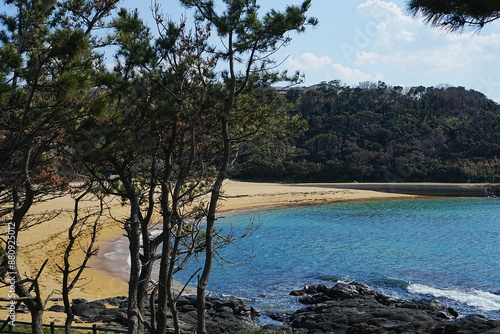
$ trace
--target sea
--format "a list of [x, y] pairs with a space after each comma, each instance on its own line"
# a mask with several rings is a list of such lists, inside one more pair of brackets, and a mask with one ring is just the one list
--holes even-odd
[[[341, 202], [318, 205], [302, 205], [222, 214], [217, 221], [219, 235], [231, 234], [234, 238], [244, 234], [250, 223], [254, 226], [253, 233], [229, 246], [218, 250], [217, 262], [212, 272], [208, 289], [211, 296], [243, 299], [251, 306], [259, 308], [263, 313], [290, 312], [303, 306], [289, 293], [305, 286], [322, 284], [332, 286], [340, 282], [360, 282], [365, 283], [395, 298], [425, 300], [438, 300], [448, 307], [456, 309], [461, 315], [479, 314], [500, 321], [500, 198], [421, 198], [408, 199]], [[177, 282], [186, 282], [201, 266], [201, 258], [176, 276]], [[126, 257], [126, 241], [117, 244], [116, 248], [108, 252], [107, 258]]]

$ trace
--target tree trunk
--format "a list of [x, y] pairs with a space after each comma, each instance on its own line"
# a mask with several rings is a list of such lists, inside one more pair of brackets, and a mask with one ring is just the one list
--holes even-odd
[[[32, 287], [28, 289], [22, 279], [20, 275], [18, 270], [17, 265], [14, 265], [15, 279], [16, 279], [15, 288], [16, 294], [20, 297], [25, 299], [24, 302], [30, 312], [31, 320], [32, 334], [43, 334], [43, 320], [44, 304], [41, 299], [40, 294], [38, 283], [38, 279], [44, 267], [47, 262], [47, 259], [42, 266], [36, 278], [30, 280], [32, 283]], [[34, 290], [35, 295], [33, 297], [29, 291]]]
[[74, 314], [71, 312], [66, 312], [65, 329], [65, 334], [71, 334], [71, 327], [74, 320]]
[[224, 148], [222, 163], [216, 180], [212, 189], [211, 197], [207, 217], [205, 243], [205, 261], [202, 274], [198, 281], [197, 290], [197, 306], [198, 334], [207, 334], [206, 327], [205, 311], [206, 307], [206, 300], [205, 296], [209, 278], [212, 269], [214, 256], [214, 239], [216, 215], [217, 207], [223, 182], [225, 178], [229, 162], [230, 150], [230, 145], [228, 124], [226, 118], [222, 116], [222, 129]]
[[[171, 220], [168, 215], [164, 215], [164, 219], [163, 230], [164, 236], [162, 246], [162, 252], [160, 262], [160, 266], [158, 286], [158, 304], [157, 327], [157, 334], [165, 333], [167, 326], [168, 301], [167, 292], [168, 288], [167, 275], [168, 269], [167, 267], [170, 262], [169, 259], [169, 255], [171, 251], [171, 226], [170, 222]], [[178, 329], [176, 327], [176, 333], [178, 333]]]
[[[165, 287], [166, 287], [166, 291], [168, 303], [171, 314], [175, 332], [176, 334], [180, 334], [179, 314], [176, 302], [178, 301], [174, 297], [173, 287], [174, 277], [174, 273], [176, 262], [176, 256], [172, 254], [177, 254], [179, 247], [180, 238], [175, 236], [175, 241], [171, 247], [172, 248], [170, 257], [169, 261], [168, 270]], [[181, 290], [180, 294], [183, 292]]]
[[131, 262], [129, 279], [128, 302], [128, 334], [140, 334], [139, 329], [140, 321], [137, 312], [139, 279], [140, 263], [140, 257], [139, 250], [140, 252], [139, 229], [138, 222], [129, 221], [126, 226], [127, 236], [129, 240], [129, 247]]
[[156, 246], [152, 253], [144, 251], [140, 265], [138, 286], [137, 287], [137, 312], [139, 317], [140, 315], [138, 329], [141, 334], [144, 333], [145, 326], [143, 322], [147, 304], [148, 300], [148, 289], [150, 285], [150, 281], [154, 263], [153, 258], [155, 256]]
[[63, 282], [63, 289], [62, 293], [63, 299], [64, 309], [66, 314], [65, 327], [65, 334], [71, 334], [71, 327], [74, 320], [74, 315], [72, 311], [70, 302], [69, 297], [69, 291], [67, 291], [67, 287], [65, 290], [64, 284]]
[[[163, 232], [162, 243], [162, 251], [160, 259], [160, 266], [158, 284], [158, 314], [156, 327], [157, 333], [162, 334], [166, 332], [167, 324], [167, 315], [169, 307], [172, 312], [175, 333], [180, 333], [178, 317], [174, 300], [170, 297], [172, 286], [171, 276], [172, 268], [175, 262], [172, 259], [175, 250], [172, 249], [173, 225], [173, 209], [177, 204], [176, 200], [172, 197], [170, 183], [173, 168], [172, 159], [178, 133], [178, 118], [177, 116], [172, 119], [172, 133], [168, 144], [164, 150], [165, 169], [161, 179], [161, 197], [160, 201], [162, 213]], [[170, 201], [172, 201], [172, 208], [170, 208]]]
[[[17, 265], [18, 249], [17, 243], [19, 232], [21, 229], [21, 223], [34, 201], [34, 193], [30, 185], [27, 181], [24, 185], [25, 193], [24, 203], [19, 195], [18, 189], [13, 189], [13, 204], [14, 210], [12, 222], [14, 229], [14, 237], [12, 245], [15, 258], [12, 265], [9, 263], [9, 268], [15, 278], [15, 291], [18, 296], [25, 299], [23, 302], [29, 310], [31, 315], [31, 320], [32, 334], [43, 334], [43, 318], [44, 304], [42, 303], [38, 284], [38, 279], [46, 264], [47, 260], [43, 264], [35, 278], [30, 280], [32, 286], [27, 288], [28, 281], [22, 279]], [[30, 293], [34, 289], [35, 296]]]
[[212, 189], [208, 212], [207, 215], [205, 246], [205, 261], [202, 274], [198, 281], [197, 292], [197, 306], [198, 328], [198, 334], [206, 334], [205, 305], [206, 300], [205, 295], [211, 270], [212, 270], [214, 254], [214, 240], [216, 213], [222, 185], [227, 173], [231, 150], [231, 142], [229, 136], [229, 128], [228, 117], [233, 108], [236, 91], [236, 79], [234, 63], [233, 33], [231, 30], [228, 35], [228, 48], [229, 62], [230, 84], [227, 97], [224, 103], [224, 108], [223, 113], [220, 117], [221, 123], [221, 132], [223, 144], [223, 154], [221, 163], [216, 180]]
[[43, 334], [43, 308], [36, 308], [32, 310], [30, 310], [31, 316], [31, 326], [32, 334]]
[[[169, 207], [169, 188], [167, 185], [171, 169], [167, 168], [165, 172], [162, 188], [162, 195], [161, 202], [163, 221], [162, 253], [160, 260], [160, 266], [158, 286], [158, 312], [157, 333], [162, 334], [166, 332], [167, 324], [167, 318], [168, 310], [170, 309], [173, 319], [174, 330], [176, 334], [180, 332], [178, 317], [175, 301], [172, 295], [172, 274], [176, 259], [172, 259], [175, 255], [177, 248], [172, 246], [172, 241], [174, 225], [173, 218], [173, 211]], [[177, 204], [174, 200], [172, 206]]]

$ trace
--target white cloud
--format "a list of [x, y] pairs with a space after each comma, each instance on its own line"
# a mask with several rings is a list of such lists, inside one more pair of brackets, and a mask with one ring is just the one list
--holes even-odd
[[371, 18], [377, 22], [366, 23], [368, 24], [375, 24], [377, 32], [377, 42], [383, 44], [391, 44], [398, 41], [409, 43], [414, 42], [416, 38], [412, 28], [417, 25], [417, 21], [413, 19], [409, 16], [404, 14], [402, 10], [393, 2], [389, 2], [378, 0], [369, 0], [357, 6], [357, 10], [362, 14]]
[[361, 52], [356, 55], [354, 63], [361, 66], [390, 66], [394, 69], [399, 69], [407, 74], [423, 72], [443, 72], [457, 70], [466, 66], [472, 59], [467, 55], [462, 48], [451, 46], [440, 50], [435, 49], [423, 50], [413, 50], [409, 52], [402, 50], [390, 53]]
[[362, 51], [360, 52], [355, 54], [355, 57], [354, 62], [359, 65], [374, 65], [382, 60], [382, 55], [378, 54], [379, 53], [373, 52]]
[[441, 30], [427, 26], [421, 21], [407, 15], [393, 2], [378, 0], [368, 0], [357, 6], [358, 12], [372, 19], [372, 23], [366, 23], [366, 27], [373, 26], [370, 43], [356, 49], [350, 48], [350, 59], [356, 66], [360, 66], [366, 71], [371, 67], [375, 66], [382, 71], [398, 71], [402, 74], [411, 74], [420, 75], [424, 73], [445, 73], [456, 76], [469, 72], [472, 68], [482, 66], [487, 62], [500, 61], [500, 34], [494, 34], [482, 35], [474, 32], [458, 34], [454, 33], [446, 33]]
[[408, 73], [429, 72], [464, 71], [473, 66], [479, 66], [485, 62], [500, 61], [500, 35], [494, 35], [478, 37], [479, 36], [449, 35], [442, 35], [437, 37], [432, 43], [426, 44], [425, 41], [420, 41], [419, 47], [411, 48], [400, 46], [395, 46], [391, 48], [381, 48], [373, 47], [370, 51], [364, 50], [357, 52], [353, 58], [353, 63], [359, 66], [391, 65], [395, 68], [404, 67]]
[[339, 79], [343, 82], [352, 85], [356, 85], [360, 82], [365, 81], [375, 81], [380, 80], [380, 75], [373, 76], [358, 69], [348, 67], [338, 63], [336, 63], [328, 56], [318, 56], [310, 52], [306, 52], [296, 59], [297, 58], [290, 57], [285, 64], [287, 69], [291, 71], [302, 71], [306, 72], [308, 78], [314, 78], [315, 82], [327, 81], [335, 79]]
[[341, 33], [332, 22], [324, 23], [314, 32], [326, 34], [320, 37], [305, 39], [298, 45], [299, 51], [286, 61], [284, 65], [290, 70], [305, 72], [307, 85], [337, 79], [349, 85], [355, 85], [363, 81], [384, 81], [390, 84], [400, 84], [404, 86], [421, 85], [434, 85], [445, 82], [455, 85], [462, 85], [469, 88], [480, 87], [491, 96], [496, 95], [500, 96], [500, 69], [497, 70], [500, 59], [500, 21], [480, 31], [470, 31], [462, 33], [449, 33], [426, 25], [419, 19], [411, 17], [404, 12], [404, 2], [399, 0], [365, 0], [360, 4], [344, 5], [359, 14], [348, 18], [342, 17], [344, 25]]
[[367, 81], [377, 81], [383, 78], [379, 75], [375, 76], [365, 73], [358, 69], [355, 69], [338, 64], [332, 64], [331, 66], [332, 74], [332, 78], [339, 79], [344, 82], [350, 85], [356, 85], [360, 82]]
[[396, 3], [378, 0], [369, 0], [357, 6], [357, 10], [358, 10], [367, 15], [383, 21], [391, 20], [410, 23], [412, 20], [412, 18], [404, 14], [400, 8]]
[[285, 65], [289, 70], [296, 71], [308, 71], [313, 70], [311, 71], [317, 70], [323, 67], [332, 63], [332, 59], [328, 56], [323, 56], [319, 57], [312, 53], [306, 52], [301, 55], [297, 60], [292, 57], [288, 58]]

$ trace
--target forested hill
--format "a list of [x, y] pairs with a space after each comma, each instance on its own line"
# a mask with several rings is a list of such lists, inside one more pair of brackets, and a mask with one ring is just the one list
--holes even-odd
[[347, 87], [334, 82], [307, 88], [290, 89], [286, 93], [286, 98], [291, 104], [292, 113], [297, 114], [307, 121], [307, 129], [296, 136], [277, 139], [269, 143], [251, 143], [237, 162], [232, 177], [246, 180], [265, 181], [337, 182], [341, 181], [378, 182], [389, 181], [496, 182], [500, 181], [500, 106], [479, 92], [461, 87], [416, 87], [406, 88], [389, 86], [382, 82], [361, 84], [357, 87]]

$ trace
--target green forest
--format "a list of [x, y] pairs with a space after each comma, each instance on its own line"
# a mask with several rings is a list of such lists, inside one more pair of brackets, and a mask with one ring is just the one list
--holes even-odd
[[232, 172], [232, 176], [244, 180], [302, 182], [411, 182], [419, 181], [452, 182], [497, 182], [500, 178], [500, 106], [480, 92], [460, 87], [411, 87], [391, 86], [383, 82], [364, 82], [355, 87], [343, 86], [338, 80], [305, 88], [293, 88], [281, 91], [289, 104], [290, 112], [301, 117], [304, 123], [301, 131], [293, 136], [283, 136], [266, 143], [257, 141], [246, 146], [245, 153], [240, 156]]

